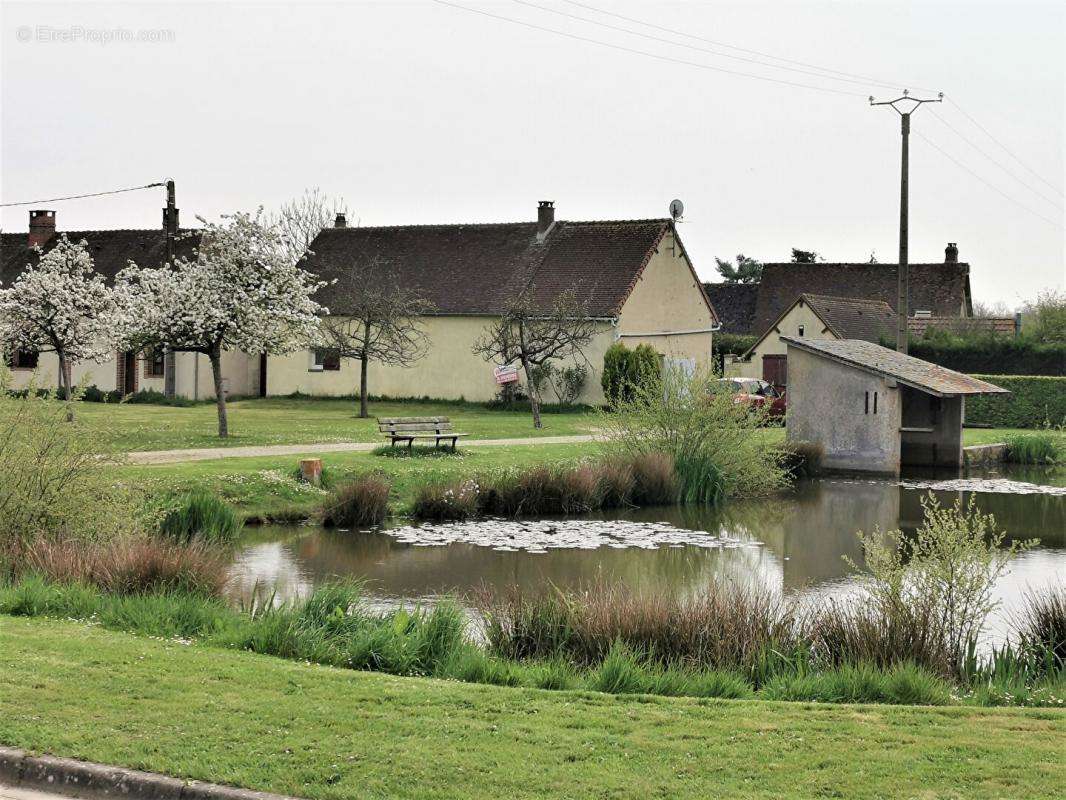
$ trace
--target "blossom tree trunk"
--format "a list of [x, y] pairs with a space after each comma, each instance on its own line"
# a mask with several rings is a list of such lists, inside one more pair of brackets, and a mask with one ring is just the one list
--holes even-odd
[[208, 354], [211, 366], [215, 393], [218, 419], [218, 437], [223, 438], [228, 438], [228, 424], [226, 402], [221, 363], [221, 344], [215, 344]]
[[[369, 353], [368, 349], [364, 347], [360, 360], [360, 402], [359, 417], [364, 419], [368, 417], [368, 373]], [[371, 338], [371, 323], [369, 319], [364, 322], [364, 329], [363, 342], [369, 342]]]

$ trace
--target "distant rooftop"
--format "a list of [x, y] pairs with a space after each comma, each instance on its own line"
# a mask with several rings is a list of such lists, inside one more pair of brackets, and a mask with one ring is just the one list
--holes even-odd
[[794, 347], [870, 372], [894, 379], [903, 384], [940, 397], [981, 394], [1009, 394], [1009, 392], [995, 385], [867, 341], [855, 339], [811, 339], [782, 336], [781, 340]]

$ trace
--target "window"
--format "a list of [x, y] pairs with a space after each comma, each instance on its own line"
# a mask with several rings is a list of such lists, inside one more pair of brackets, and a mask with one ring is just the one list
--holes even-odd
[[165, 374], [165, 351], [161, 348], [154, 348], [145, 352], [144, 357], [144, 371], [145, 377], [163, 377]]
[[340, 368], [340, 359], [337, 354], [326, 350], [316, 349], [314, 353], [313, 371], [338, 371]]
[[865, 395], [865, 399], [864, 414], [869, 414], [870, 392], [866, 390]]
[[37, 369], [39, 361], [39, 353], [35, 351], [19, 350], [10, 354], [7, 360], [8, 366], [12, 369]]
[[803, 337], [805, 332], [805, 328], [803, 324], [798, 325], [798, 335], [799, 337]]
[[876, 391], [874, 393], [873, 412], [876, 416], [878, 407], [878, 392]]

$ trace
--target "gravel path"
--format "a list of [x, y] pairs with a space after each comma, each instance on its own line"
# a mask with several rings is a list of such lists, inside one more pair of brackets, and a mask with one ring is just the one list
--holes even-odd
[[[127, 454], [128, 463], [145, 465], [178, 463], [220, 459], [289, 455], [315, 455], [334, 452], [368, 452], [380, 446], [383, 442], [336, 442], [330, 443], [259, 446], [244, 446], [225, 448], [206, 448], [132, 452]], [[530, 445], [565, 444], [593, 441], [593, 435], [569, 435], [565, 436], [552, 436], [464, 441], [460, 447], [498, 447]]]

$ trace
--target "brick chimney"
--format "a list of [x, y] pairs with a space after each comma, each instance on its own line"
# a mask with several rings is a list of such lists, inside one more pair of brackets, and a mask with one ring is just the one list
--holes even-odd
[[29, 226], [28, 243], [30, 247], [43, 246], [55, 236], [56, 228], [56, 212], [51, 210], [30, 210], [29, 215]]
[[347, 226], [346, 217], [344, 213], [338, 213], [336, 216], [334, 226], [336, 228], [346, 228]]
[[958, 263], [958, 248], [956, 243], [949, 243], [945, 249], [945, 263]]
[[537, 235], [538, 241], [543, 241], [554, 224], [555, 218], [554, 201], [544, 200], [538, 202], [538, 226]]

